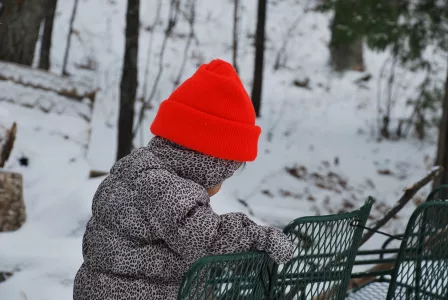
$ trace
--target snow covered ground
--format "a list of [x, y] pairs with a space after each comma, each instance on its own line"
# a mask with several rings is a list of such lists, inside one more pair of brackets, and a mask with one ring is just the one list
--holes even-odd
[[[355, 209], [363, 204], [369, 194], [378, 200], [372, 213], [372, 219], [379, 217], [398, 199], [403, 188], [426, 174], [431, 166], [435, 152], [434, 136], [421, 141], [411, 138], [400, 141], [377, 141], [376, 129], [378, 82], [381, 67], [388, 55], [365, 52], [367, 73], [349, 72], [343, 75], [333, 74], [328, 66], [329, 16], [304, 10], [313, 5], [313, 1], [279, 0], [269, 2], [267, 26], [267, 42], [262, 114], [259, 124], [263, 129], [258, 160], [225, 183], [224, 192], [213, 198], [212, 203], [217, 212], [244, 211], [259, 222], [281, 227], [294, 218], [307, 215], [320, 215]], [[91, 169], [107, 171], [113, 165], [116, 148], [116, 124], [123, 51], [126, 1], [106, 0], [81, 0], [76, 17], [68, 70], [79, 81], [100, 89], [96, 97], [90, 122], [75, 112], [87, 113], [83, 105], [57, 108], [48, 113], [19, 103], [46, 101], [55, 95], [20, 91], [15, 85], [3, 83], [0, 87], [0, 126], [8, 126], [15, 120], [18, 124], [18, 135], [14, 150], [5, 169], [20, 172], [24, 175], [24, 196], [27, 208], [27, 222], [18, 232], [0, 233], [0, 271], [13, 271], [15, 276], [0, 284], [0, 300], [58, 300], [71, 299], [73, 277], [82, 261], [81, 242], [84, 227], [90, 215], [91, 198], [103, 178], [87, 179]], [[148, 111], [141, 131], [136, 139], [136, 145], [146, 144], [151, 137], [149, 127], [159, 103], [170, 94], [181, 67], [190, 28], [182, 13], [161, 59], [160, 50], [167, 24], [169, 1], [161, 1], [160, 18], [156, 18], [159, 1], [141, 1], [141, 31], [139, 56], [140, 78], [139, 96], [147, 98], [151, 91], [161, 63], [163, 70], [152, 102], [154, 110]], [[187, 52], [185, 68], [180, 76], [182, 80], [191, 75], [199, 65], [215, 58], [231, 60], [232, 18], [232, 1], [214, 1], [196, 0], [195, 38]], [[241, 14], [239, 67], [241, 76], [248, 90], [251, 86], [253, 61], [253, 36], [255, 25], [256, 0], [246, 0]], [[55, 22], [52, 53], [52, 72], [60, 74], [69, 21], [73, 0], [59, 0]], [[408, 112], [404, 104], [408, 97], [415, 95], [415, 88], [423, 75], [402, 72], [403, 84], [397, 91], [398, 102], [393, 117], [406, 116]], [[410, 205], [384, 229], [391, 233], [402, 231], [414, 205]], [[283, 47], [284, 67], [274, 70], [277, 53]], [[306, 79], [310, 80], [307, 88], [296, 87], [292, 82]], [[382, 237], [375, 237], [365, 247], [375, 247], [382, 241]], [[373, 77], [361, 85], [354, 82], [368, 73]], [[19, 160], [25, 156], [30, 160], [28, 166], [20, 165]], [[183, 11], [188, 15], [188, 1], [184, 1]], [[147, 53], [149, 53], [149, 72], [146, 78]], [[11, 70], [13, 76], [25, 77]], [[428, 192], [428, 188], [421, 192], [422, 197]], [[93, 71], [81, 67], [90, 66]]]

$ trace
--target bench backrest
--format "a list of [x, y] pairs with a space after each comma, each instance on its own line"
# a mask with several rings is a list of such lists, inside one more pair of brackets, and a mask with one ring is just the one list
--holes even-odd
[[324, 299], [329, 300], [344, 299], [356, 254], [362, 234], [374, 200], [370, 197], [363, 206], [356, 211], [334, 215], [299, 218], [290, 223], [284, 230], [296, 247], [294, 257], [290, 262], [275, 267], [269, 299], [273, 300], [288, 299]]
[[443, 184], [445, 185], [441, 185], [433, 189], [427, 197], [426, 200], [426, 202], [439, 199], [448, 199], [448, 184]]
[[178, 294], [178, 300], [237, 300], [262, 299], [267, 292], [268, 274], [268, 264], [272, 262], [265, 253], [255, 252], [248, 252], [246, 253], [241, 253], [211, 256], [203, 257], [196, 261], [189, 269], [185, 276]]
[[442, 201], [431, 199], [431, 202], [426, 202], [417, 207], [409, 220], [401, 246], [396, 261], [396, 265], [389, 288], [387, 299], [448, 299], [448, 201]]

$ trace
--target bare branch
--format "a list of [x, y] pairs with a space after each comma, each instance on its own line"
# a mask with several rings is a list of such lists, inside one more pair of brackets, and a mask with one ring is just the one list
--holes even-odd
[[286, 59], [285, 56], [286, 49], [289, 39], [290, 39], [293, 32], [296, 28], [302, 19], [302, 14], [300, 14], [293, 22], [287, 30], [285, 35], [283, 39], [282, 45], [278, 51], [276, 55], [274, 66], [274, 70], [278, 70], [283, 64], [282, 60]]
[[232, 52], [233, 66], [235, 69], [237, 73], [239, 73], [238, 62], [237, 64], [238, 52], [238, 30], [239, 18], [238, 14], [239, 10], [239, 0], [234, 0], [234, 5], [233, 26], [233, 39]]
[[159, 58], [159, 68], [158, 73], [153, 84], [151, 92], [147, 100], [143, 104], [140, 109], [137, 121], [133, 131], [133, 137], [135, 137], [138, 129], [141, 125], [143, 120], [145, 109], [148, 108], [155, 95], [159, 81], [163, 72], [163, 60], [165, 51], [167, 44], [167, 42], [170, 37], [175, 26], [177, 22], [177, 18], [180, 4], [180, 0], [171, 0], [170, 2], [168, 23], [165, 32], [165, 34], [160, 51]]
[[188, 51], [191, 45], [191, 43], [195, 35], [194, 31], [195, 13], [196, 15], [195, 8], [196, 4], [196, 0], [190, 0], [190, 14], [186, 16], [190, 27], [190, 31], [188, 37], [184, 50], [183, 59], [177, 76], [175, 80], [174, 81], [174, 88], [178, 86], [180, 82], [186, 63], [186, 62], [188, 55]]
[[151, 56], [151, 51], [153, 42], [154, 32], [156, 27], [160, 20], [160, 15], [162, 0], [158, 0], [157, 8], [156, 11], [156, 15], [153, 23], [151, 27], [151, 32], [147, 50], [144, 78], [143, 91], [143, 99], [146, 99], [147, 95], [147, 91], [149, 72], [149, 68]]
[[378, 220], [373, 226], [371, 230], [364, 234], [360, 242], [360, 246], [366, 243], [373, 235], [374, 231], [378, 230], [383, 226], [401, 210], [412, 198], [419, 190], [438, 176], [443, 172], [443, 168], [436, 166], [426, 176], [410, 186], [409, 186], [404, 189], [404, 193], [400, 199], [396, 202], [395, 206], [390, 209], [385, 215], [382, 219]]

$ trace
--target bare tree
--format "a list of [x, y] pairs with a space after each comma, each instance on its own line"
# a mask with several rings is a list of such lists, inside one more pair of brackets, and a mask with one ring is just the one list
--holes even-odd
[[62, 70], [62, 75], [68, 75], [67, 71], [67, 67], [69, 52], [70, 51], [71, 39], [73, 31], [73, 26], [77, 10], [79, 0], [75, 0], [73, 8], [72, 13], [70, 20], [69, 31], [67, 38], [66, 48], [65, 50], [63, 63]]
[[[196, 11], [195, 6], [196, 8], [196, 0], [190, 0], [187, 4], [188, 9], [189, 13], [184, 13], [186, 19], [189, 24], [190, 29], [184, 49], [183, 54], [183, 58], [177, 75], [173, 83], [174, 83], [174, 89], [180, 84], [181, 80], [186, 64], [189, 52], [190, 47], [192, 42], [195, 37], [194, 25], [195, 21]], [[198, 44], [198, 42], [196, 39], [196, 44]]]
[[252, 92], [252, 100], [257, 117], [261, 116], [260, 115], [261, 102], [262, 90], [263, 78], [264, 56], [265, 31], [267, 0], [258, 0], [257, 24], [255, 42], [255, 57], [254, 76]]
[[135, 136], [139, 127], [140, 127], [143, 121], [145, 110], [151, 107], [151, 103], [156, 93], [158, 85], [164, 69], [163, 64], [165, 51], [168, 41], [177, 22], [178, 15], [180, 8], [180, 0], [170, 0], [170, 4], [168, 14], [168, 20], [167, 27], [165, 31], [165, 35], [161, 45], [158, 62], [159, 62], [158, 71], [155, 79], [148, 99], [144, 99], [144, 102], [141, 107], [138, 115], [136, 125], [133, 134]]
[[118, 136], [117, 159], [118, 160], [129, 154], [131, 152], [133, 145], [133, 133], [134, 107], [138, 83], [138, 52], [139, 30], [139, 22], [140, 0], [128, 0], [127, 6], [125, 40], [125, 50], [122, 75], [120, 87], [120, 105], [118, 129]]
[[47, 5], [46, 14], [44, 22], [44, 26], [40, 52], [39, 69], [49, 70], [50, 66], [50, 52], [52, 41], [52, 37], [54, 18], [57, 4], [57, 0], [47, 0]]
[[239, 8], [239, 0], [234, 0], [234, 5], [233, 26], [233, 33], [232, 58], [233, 66], [238, 74], [239, 71], [238, 64], [238, 62], [237, 64], [238, 54], [238, 28], [239, 14], [238, 16]]
[[45, 16], [45, 9], [47, 0], [35, 0], [31, 1], [17, 0], [2, 0], [0, 19], [0, 60], [8, 61], [31, 66], [33, 61], [36, 43], [38, 39], [39, 35], [40, 26]]
[[[445, 83], [445, 93], [443, 101], [443, 107], [442, 118], [440, 124], [439, 136], [438, 143], [437, 153], [436, 164], [442, 166], [444, 170], [440, 177], [436, 178], [433, 183], [433, 187], [435, 188], [442, 184], [448, 184], [448, 68]], [[443, 198], [448, 197], [448, 195], [442, 195]]]

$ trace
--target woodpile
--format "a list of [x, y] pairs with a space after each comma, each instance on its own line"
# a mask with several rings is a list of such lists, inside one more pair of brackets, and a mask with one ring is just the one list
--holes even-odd
[[25, 206], [23, 198], [23, 187], [21, 174], [9, 172], [0, 171], [0, 232], [13, 231], [19, 229], [26, 220]]
[[[25, 221], [26, 217], [24, 200], [23, 199], [23, 183], [21, 174], [0, 170], [0, 232], [11, 231], [19, 229]], [[16, 123], [13, 123], [12, 127], [4, 133], [4, 135], [0, 136], [0, 168], [4, 167], [5, 164], [11, 154], [16, 136], [17, 128]]]

